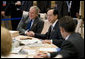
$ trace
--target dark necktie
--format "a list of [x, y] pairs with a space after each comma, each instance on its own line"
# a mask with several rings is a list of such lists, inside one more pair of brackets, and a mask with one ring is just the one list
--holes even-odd
[[32, 21], [31, 19], [27, 26], [28, 31], [31, 27]]
[[51, 33], [53, 30], [53, 26], [51, 26]]

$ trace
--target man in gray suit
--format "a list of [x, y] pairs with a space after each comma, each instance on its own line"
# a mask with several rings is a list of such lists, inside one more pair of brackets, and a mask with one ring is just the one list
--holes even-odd
[[29, 35], [29, 31], [32, 31], [36, 33], [41, 33], [41, 32], [43, 28], [44, 23], [38, 16], [39, 12], [39, 8], [36, 6], [32, 6], [29, 11], [29, 16], [27, 15], [26, 17], [26, 15], [22, 17], [22, 18], [17, 28], [18, 31], [20, 31], [20, 34], [24, 34]]
[[[51, 51], [50, 55], [48, 52], [48, 54], [46, 53], [42, 53], [36, 54], [38, 55], [34, 57], [39, 58], [44, 58], [42, 57], [47, 58], [45, 57], [49, 58], [47, 57], [52, 58], [54, 57], [57, 58], [84, 58], [84, 41], [80, 34], [78, 33], [73, 32], [75, 31], [76, 25], [71, 17], [67, 16], [66, 16], [62, 18], [62, 20], [61, 18], [59, 22], [61, 34], [62, 34], [63, 38], [65, 38], [65, 39], [62, 44], [59, 51], [55, 52], [52, 53]], [[55, 57], [55, 56], [56, 56], [57, 57]]]

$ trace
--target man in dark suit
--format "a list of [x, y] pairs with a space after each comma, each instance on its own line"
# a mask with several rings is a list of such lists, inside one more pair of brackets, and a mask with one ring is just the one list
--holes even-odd
[[39, 9], [37, 6], [32, 6], [29, 11], [29, 16], [27, 15], [26, 17], [26, 15], [22, 17], [22, 18], [17, 28], [18, 31], [20, 31], [20, 34], [24, 34], [29, 35], [30, 34], [29, 31], [32, 31], [36, 33], [41, 33], [41, 32], [43, 28], [44, 22], [38, 17]]
[[[15, 6], [15, 2], [17, 1], [1, 1], [1, 18], [6, 19], [10, 18], [11, 15], [11, 18], [15, 18], [17, 17], [15, 16], [20, 17], [22, 16], [22, 12], [19, 10], [17, 10], [17, 6], [20, 6], [16, 4]], [[18, 25], [19, 20], [8, 20], [6, 21], [2, 21], [3, 25], [5, 25], [5, 27], [11, 30], [12, 30], [16, 29], [17, 23]], [[11, 26], [12, 25], [12, 29]], [[11, 23], [12, 21], [12, 24]], [[15, 23], [16, 23], [16, 24], [15, 25]]]
[[[62, 36], [61, 35], [59, 27], [58, 14], [58, 10], [54, 9], [50, 9], [47, 13], [47, 17], [49, 22], [53, 24], [49, 27], [49, 28], [48, 32], [45, 34], [41, 34], [35, 33], [31, 31], [29, 32], [31, 33], [30, 36], [33, 36], [37, 38], [43, 39], [43, 40], [43, 43], [52, 43], [56, 45], [60, 46], [63, 40]], [[46, 40], [44, 40], [44, 39], [48, 39]], [[52, 40], [51, 41], [51, 39], [52, 39]], [[56, 44], [56, 42], [57, 42], [57, 43]]]
[[51, 1], [37, 1], [37, 5], [40, 9], [40, 13], [46, 13], [47, 12], [50, 7], [51, 9]]
[[29, 11], [30, 7], [33, 6], [33, 1], [21, 1], [21, 5], [20, 9], [24, 11]]
[[80, 5], [80, 1], [76, 0], [72, 1], [65, 1], [67, 2], [68, 10], [68, 15], [74, 18], [77, 18], [79, 14]]
[[[75, 31], [76, 25], [71, 17], [68, 16], [63, 17], [62, 19], [60, 19], [59, 24], [60, 25], [60, 30], [63, 37], [63, 38], [65, 38], [65, 41], [63, 41], [62, 45], [61, 45], [61, 48], [60, 51], [54, 52], [49, 55], [50, 59], [51, 57], [55, 57], [55, 58], [84, 58], [84, 41], [83, 39], [79, 33], [75, 33], [74, 31]], [[44, 55], [44, 53], [43, 54], [41, 54], [43, 57], [48, 57], [48, 55], [46, 54]], [[40, 54], [37, 54], [40, 55]], [[38, 57], [38, 56], [37, 57]], [[40, 56], [39, 56], [40, 57]], [[56, 56], [56, 57], [55, 56]]]
[[11, 19], [12, 26], [12, 30], [16, 30], [18, 24], [21, 19], [22, 15], [23, 12], [18, 8], [21, 7], [21, 3], [20, 3], [17, 1], [7, 1], [8, 3], [7, 7], [5, 9], [5, 15], [7, 16], [11, 16], [11, 18], [18, 18], [18, 20], [14, 19], [14, 20]]
[[64, 16], [68, 15], [68, 11], [67, 13], [68, 9], [68, 7], [65, 1], [55, 1], [55, 8], [58, 9], [59, 17], [59, 19], [63, 17]]

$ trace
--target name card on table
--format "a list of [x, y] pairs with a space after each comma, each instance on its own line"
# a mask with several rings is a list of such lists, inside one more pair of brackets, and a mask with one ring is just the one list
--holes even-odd
[[19, 35], [19, 31], [9, 31], [12, 37], [15, 37]]

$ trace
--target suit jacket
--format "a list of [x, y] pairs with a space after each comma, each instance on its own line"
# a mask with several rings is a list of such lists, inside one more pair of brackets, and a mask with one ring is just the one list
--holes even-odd
[[42, 39], [50, 39], [48, 40], [52, 39], [53, 40], [53, 44], [58, 45], [56, 46], [60, 46], [63, 40], [62, 36], [61, 35], [59, 25], [59, 20], [55, 25], [52, 31], [51, 30], [51, 25], [47, 33], [45, 34], [39, 34], [35, 33], [35, 37]]
[[84, 41], [80, 35], [81, 34], [76, 33], [72, 33], [67, 40], [63, 41], [61, 48], [61, 51], [57, 52], [51, 53], [51, 57], [55, 57], [57, 54], [61, 54], [63, 57], [64, 58], [74, 58], [72, 57], [77, 58], [83, 58], [84, 56]]
[[[32, 31], [36, 33], [41, 33], [42, 29], [43, 29], [44, 21], [42, 21], [39, 17], [35, 17], [37, 18], [35, 19], [31, 28], [29, 31]], [[25, 34], [26, 29], [27, 31], [27, 26], [29, 22], [29, 16], [24, 15], [21, 20], [19, 24], [18, 25], [17, 30], [20, 31], [20, 34]]]
[[30, 7], [33, 6], [33, 1], [22, 1], [21, 0], [22, 4], [20, 8], [21, 10], [25, 11], [29, 11]]
[[[8, 4], [5, 10], [6, 13], [4, 14], [7, 16], [11, 16], [11, 18], [17, 18], [21, 18], [22, 17], [22, 13], [24, 13], [18, 8], [21, 6], [15, 5], [15, 1], [8, 1], [7, 0]], [[21, 19], [16, 20], [16, 19], [15, 20], [11, 20], [12, 24], [11, 22], [12, 26], [12, 30], [16, 30], [19, 22]]]
[[[16, 3], [10, 3], [6, 9], [6, 15], [10, 15], [11, 17], [12, 18], [21, 18], [22, 17], [22, 13], [23, 13], [19, 8], [20, 6], [14, 4]], [[16, 30], [19, 22], [20, 22], [21, 19], [16, 20], [16, 19], [15, 20], [11, 20], [12, 24], [12, 30]]]
[[64, 16], [68, 15], [68, 11], [67, 13], [68, 9], [68, 7], [65, 1], [57, 1], [55, 2], [56, 6], [55, 7], [58, 11], [59, 15], [59, 19], [63, 17]]
[[40, 13], [47, 13], [48, 9], [51, 8], [51, 1], [37, 1], [37, 5], [40, 9]]
[[72, 17], [75, 18], [76, 18], [76, 13], [79, 13], [80, 3], [81, 2], [77, 0], [73, 0], [75, 1], [72, 1], [71, 10], [70, 8], [71, 11], [70, 12]]

